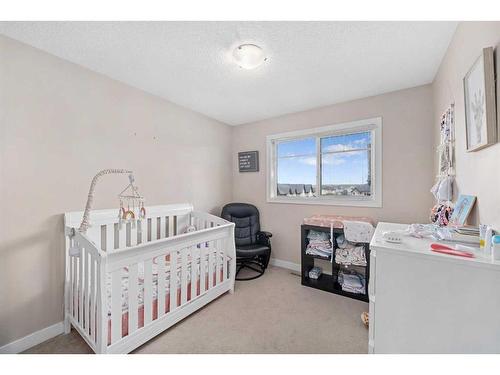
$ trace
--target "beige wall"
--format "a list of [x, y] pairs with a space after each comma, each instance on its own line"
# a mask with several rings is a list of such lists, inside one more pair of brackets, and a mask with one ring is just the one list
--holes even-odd
[[[440, 116], [450, 103], [455, 103], [456, 132], [456, 178], [458, 193], [477, 195], [477, 203], [471, 215], [470, 222], [476, 224], [480, 222], [493, 225], [496, 229], [500, 230], [500, 176], [499, 172], [500, 152], [500, 143], [496, 144], [476, 152], [466, 152], [465, 118], [463, 87], [463, 78], [479, 55], [484, 47], [497, 47], [500, 43], [500, 22], [461, 22], [458, 27], [440, 67], [433, 85], [435, 114], [434, 121], [439, 121]], [[439, 143], [439, 134], [436, 128], [435, 143]], [[497, 59], [500, 56], [497, 50]]]
[[[133, 169], [140, 189], [149, 204], [192, 202], [198, 209], [219, 212], [220, 206], [231, 199], [231, 128], [225, 125], [20, 43], [0, 36], [0, 252], [0, 346], [63, 320], [63, 239], [62, 212], [83, 209], [91, 179], [98, 170], [112, 167]], [[126, 176], [105, 176], [97, 189], [96, 208], [118, 207], [116, 195], [127, 182]]]
[[[418, 87], [293, 114], [236, 127], [233, 131], [233, 200], [254, 203], [261, 211], [261, 221], [263, 229], [273, 232], [273, 257], [300, 264], [300, 225], [304, 217], [314, 214], [323, 214], [368, 215], [378, 221], [415, 222], [427, 222], [429, 210], [433, 203], [432, 196], [429, 190], [433, 182], [433, 164], [434, 160], [433, 141], [434, 128], [431, 85]], [[370, 208], [272, 203], [266, 203], [266, 135], [374, 117], [383, 117], [383, 208]], [[255, 173], [239, 173], [237, 166], [237, 152], [258, 150], [260, 154], [260, 171]]]

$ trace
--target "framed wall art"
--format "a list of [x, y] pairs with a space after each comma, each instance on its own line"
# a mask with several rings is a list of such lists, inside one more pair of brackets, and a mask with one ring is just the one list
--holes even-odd
[[467, 151], [476, 151], [495, 143], [497, 139], [496, 112], [494, 63], [493, 48], [489, 47], [484, 49], [464, 78], [464, 88], [466, 127], [466, 143]]

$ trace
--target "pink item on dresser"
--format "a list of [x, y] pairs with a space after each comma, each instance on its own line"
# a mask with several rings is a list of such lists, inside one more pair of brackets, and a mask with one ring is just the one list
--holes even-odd
[[359, 221], [368, 223], [374, 226], [374, 223], [372, 219], [368, 217], [340, 216], [342, 215], [314, 215], [303, 220], [304, 224], [329, 228], [333, 225], [333, 228], [342, 229], [343, 227], [343, 221]]

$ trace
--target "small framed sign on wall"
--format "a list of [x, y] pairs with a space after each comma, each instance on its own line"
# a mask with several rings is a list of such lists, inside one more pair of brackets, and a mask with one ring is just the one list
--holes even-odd
[[258, 151], [248, 151], [244, 152], [239, 152], [238, 155], [239, 172], [258, 172], [259, 170], [259, 158]]

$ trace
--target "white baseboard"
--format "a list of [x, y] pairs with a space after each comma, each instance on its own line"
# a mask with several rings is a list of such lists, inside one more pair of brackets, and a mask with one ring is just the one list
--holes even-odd
[[274, 266], [287, 269], [301, 273], [301, 269], [300, 264], [295, 263], [278, 259], [274, 258], [270, 258], [270, 263], [273, 267]]
[[0, 354], [14, 354], [22, 352], [30, 348], [54, 337], [64, 332], [64, 322], [60, 322], [33, 333], [22, 338], [0, 347]]

